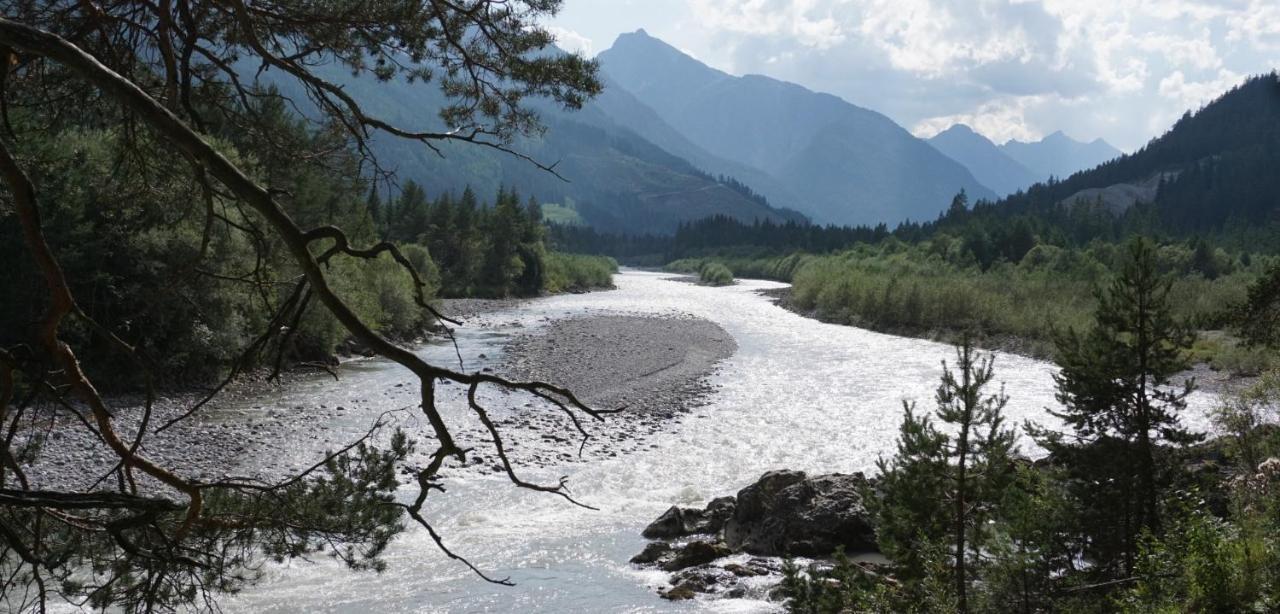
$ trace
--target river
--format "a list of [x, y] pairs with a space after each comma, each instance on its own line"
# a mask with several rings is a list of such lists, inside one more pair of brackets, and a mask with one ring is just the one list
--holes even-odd
[[[552, 496], [515, 489], [503, 477], [476, 474], [447, 480], [448, 493], [429, 506], [431, 517], [451, 547], [497, 577], [510, 576], [516, 587], [488, 585], [438, 552], [424, 531], [411, 529], [397, 539], [386, 554], [390, 569], [382, 574], [349, 572], [328, 559], [266, 567], [261, 583], [223, 602], [227, 612], [337, 612], [366, 614], [388, 612], [751, 612], [775, 610], [777, 605], [756, 599], [665, 602], [655, 594], [666, 575], [634, 569], [626, 561], [644, 546], [639, 530], [672, 504], [697, 505], [740, 488], [770, 469], [789, 468], [817, 472], [871, 471], [878, 456], [892, 452], [903, 400], [916, 400], [928, 408], [940, 373], [940, 361], [953, 358], [950, 346], [818, 322], [783, 310], [757, 292], [783, 285], [755, 280], [715, 289], [677, 281], [658, 273], [626, 271], [616, 276], [617, 291], [543, 298], [514, 310], [484, 315], [480, 325], [459, 330], [459, 346], [470, 370], [500, 361], [502, 344], [511, 335], [562, 317], [584, 314], [689, 314], [715, 321], [737, 341], [738, 350], [711, 378], [717, 389], [704, 405], [663, 431], [647, 437], [646, 445], [629, 454], [526, 470], [527, 476], [552, 481], [566, 474], [576, 497], [600, 511], [583, 510]], [[388, 363], [372, 359], [344, 367], [342, 381], [308, 377], [269, 403], [284, 409], [322, 402], [347, 407], [338, 420], [335, 435], [359, 433], [379, 412], [406, 404], [413, 395], [408, 373]], [[995, 372], [1008, 393], [1007, 422], [1050, 421], [1045, 409], [1055, 405], [1051, 363], [1000, 353]], [[422, 347], [421, 354], [440, 361], [457, 360], [450, 345]], [[1214, 397], [1199, 392], [1191, 398], [1192, 416], [1202, 416]], [[451, 420], [462, 420], [465, 412], [455, 398], [444, 407]], [[262, 407], [260, 400], [252, 407], [223, 409], [227, 418]], [[271, 461], [298, 464], [310, 446], [299, 444], [299, 458]], [[247, 457], [250, 464], [269, 460]]]

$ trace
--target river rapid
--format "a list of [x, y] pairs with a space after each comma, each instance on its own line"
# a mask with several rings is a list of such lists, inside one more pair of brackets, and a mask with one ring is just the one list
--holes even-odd
[[[264, 568], [262, 582], [222, 602], [226, 612], [337, 612], [366, 614], [388, 612], [752, 612], [777, 610], [777, 605], [760, 599], [665, 602], [654, 591], [665, 583], [665, 574], [634, 569], [626, 560], [642, 549], [641, 528], [672, 504], [700, 506], [713, 497], [734, 493], [768, 470], [786, 468], [820, 473], [872, 471], [877, 457], [892, 453], [904, 400], [917, 400], [922, 408], [930, 407], [943, 359], [954, 359], [950, 346], [817, 322], [776, 307], [758, 291], [784, 286], [773, 282], [743, 281], [730, 287], [702, 287], [656, 273], [626, 271], [616, 276], [617, 291], [541, 298], [508, 311], [487, 314], [458, 333], [459, 348], [469, 370], [498, 365], [505, 340], [558, 318], [594, 314], [686, 314], [712, 320], [731, 334], [739, 348], [710, 378], [715, 390], [701, 407], [639, 438], [633, 451], [610, 456], [596, 452], [585, 463], [562, 456], [523, 471], [527, 477], [550, 482], [567, 475], [574, 496], [600, 511], [577, 508], [556, 497], [513, 488], [505, 478], [491, 472], [461, 472], [444, 482], [449, 491], [428, 506], [431, 519], [453, 549], [496, 577], [510, 577], [516, 587], [489, 585], [439, 552], [425, 532], [413, 527], [395, 541], [385, 556], [390, 568], [382, 574], [349, 572], [327, 558]], [[339, 383], [323, 377], [305, 378], [277, 396], [218, 410], [223, 419], [234, 420], [249, 412], [280, 411], [323, 404], [334, 412], [326, 436], [337, 440], [362, 431], [380, 412], [413, 402], [411, 379], [402, 369], [378, 359], [345, 366]], [[1052, 364], [999, 353], [995, 370], [1010, 399], [1006, 412], [1009, 425], [1029, 419], [1052, 424], [1046, 408], [1055, 406]], [[245, 466], [301, 465], [322, 441], [307, 435], [294, 458], [245, 456]], [[1201, 393], [1192, 396], [1188, 422], [1199, 427], [1214, 397]], [[457, 362], [452, 345], [426, 345], [419, 352], [435, 360]], [[444, 401], [446, 416], [459, 423], [468, 420], [456, 390]]]

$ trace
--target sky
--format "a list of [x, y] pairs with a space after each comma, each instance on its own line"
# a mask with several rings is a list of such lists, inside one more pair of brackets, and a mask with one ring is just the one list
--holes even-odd
[[762, 74], [840, 96], [850, 102], [883, 113], [920, 137], [929, 137], [955, 123], [965, 123], [999, 144], [1009, 139], [1034, 140], [1058, 130], [1085, 142], [1099, 137], [1128, 152], [1166, 131], [1183, 112], [1203, 105], [1251, 75], [1269, 72], [1280, 66], [1280, 0], [565, 0], [563, 11], [549, 23], [562, 47], [594, 55], [608, 48], [618, 34], [642, 29], [710, 65], [733, 74]]

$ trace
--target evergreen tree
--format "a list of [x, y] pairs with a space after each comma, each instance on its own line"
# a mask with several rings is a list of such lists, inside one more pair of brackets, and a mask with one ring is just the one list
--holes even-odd
[[[950, 556], [957, 606], [962, 613], [968, 610], [968, 589], [974, 578], [970, 567], [988, 534], [987, 520], [996, 515], [996, 504], [1013, 475], [1014, 431], [1004, 428], [1002, 412], [1008, 398], [1002, 393], [991, 395], [983, 393], [994, 377], [992, 356], [979, 357], [968, 338], [956, 350], [956, 372], [944, 362], [942, 380], [935, 393], [936, 408], [933, 417], [916, 414], [912, 403], [904, 403], [905, 414], [895, 458], [878, 462], [882, 476], [880, 488], [884, 495], [876, 505], [878, 523], [877, 536], [883, 551], [899, 565], [907, 579], [926, 567], [920, 557], [931, 548], [946, 545]], [[946, 426], [945, 430], [935, 427], [934, 419]]]
[[1248, 287], [1246, 300], [1235, 309], [1235, 327], [1247, 344], [1258, 347], [1280, 348], [1280, 263], [1272, 266]]
[[1063, 410], [1052, 412], [1070, 428], [1073, 440], [1035, 428], [1036, 437], [1072, 471], [1082, 513], [1081, 528], [1092, 535], [1089, 554], [1103, 569], [1119, 563], [1126, 573], [1132, 570], [1140, 536], [1145, 530], [1158, 534], [1162, 525], [1159, 508], [1163, 478], [1157, 463], [1157, 443], [1185, 444], [1198, 439], [1181, 425], [1179, 417], [1195, 384], [1190, 380], [1175, 388], [1170, 379], [1187, 367], [1185, 352], [1194, 338], [1185, 325], [1173, 317], [1168, 296], [1171, 280], [1158, 274], [1155, 250], [1150, 241], [1140, 238], [1131, 241], [1119, 272], [1105, 289], [1098, 289], [1094, 327], [1083, 334], [1070, 329], [1056, 337], [1060, 373], [1054, 376]]

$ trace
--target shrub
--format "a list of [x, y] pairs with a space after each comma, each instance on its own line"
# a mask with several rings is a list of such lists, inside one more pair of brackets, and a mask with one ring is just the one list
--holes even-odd
[[613, 288], [612, 275], [618, 271], [618, 265], [614, 259], [602, 256], [592, 256], [552, 252], [546, 255], [544, 263], [545, 268], [543, 282], [543, 289], [550, 293], [583, 291], [595, 288]]
[[699, 270], [699, 280], [703, 283], [714, 286], [722, 286], [732, 284], [734, 281], [733, 273], [724, 265], [717, 262], [706, 262]]

